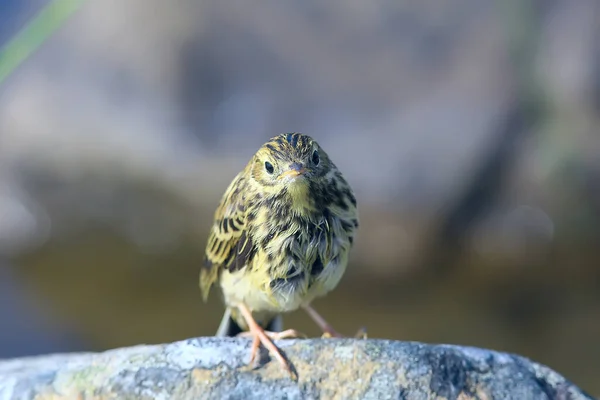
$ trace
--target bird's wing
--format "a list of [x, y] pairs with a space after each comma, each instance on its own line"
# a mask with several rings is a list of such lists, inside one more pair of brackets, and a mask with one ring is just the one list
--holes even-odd
[[204, 264], [201, 269], [200, 276], [200, 287], [204, 301], [207, 300], [210, 289], [219, 277], [221, 272], [226, 269], [231, 271], [238, 270], [246, 266], [253, 253], [254, 246], [246, 231], [246, 208], [244, 202], [244, 178], [241, 172], [231, 183], [223, 196], [214, 216], [214, 222], [211, 228], [205, 252]]

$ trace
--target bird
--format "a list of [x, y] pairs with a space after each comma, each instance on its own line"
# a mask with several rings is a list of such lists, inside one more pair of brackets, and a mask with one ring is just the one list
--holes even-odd
[[310, 136], [297, 132], [275, 135], [259, 148], [242, 171], [237, 174], [226, 189], [215, 212], [206, 246], [204, 262], [200, 269], [199, 285], [205, 303], [214, 284], [219, 287], [226, 309], [216, 336], [249, 336], [253, 338], [250, 363], [254, 361], [261, 343], [293, 376], [292, 367], [272, 340], [302, 336], [296, 329], [282, 330], [281, 314], [303, 308], [328, 337], [342, 337], [310, 304], [314, 299], [325, 295], [336, 287], [345, 273], [359, 223], [356, 197], [350, 185], [322, 147]]

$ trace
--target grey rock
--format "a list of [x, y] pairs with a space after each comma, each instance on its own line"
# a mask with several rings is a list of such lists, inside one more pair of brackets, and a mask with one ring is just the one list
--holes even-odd
[[276, 361], [266, 359], [260, 366], [247, 366], [251, 341], [241, 338], [196, 338], [163, 345], [142, 345], [96, 353], [61, 354], [14, 359], [0, 362], [0, 400], [25, 399], [246, 399], [430, 399], [435, 398], [458, 399], [593, 399], [555, 371], [520, 356], [469, 347], [383, 340], [337, 339], [285, 340], [277, 342], [298, 371], [299, 381], [292, 380]]

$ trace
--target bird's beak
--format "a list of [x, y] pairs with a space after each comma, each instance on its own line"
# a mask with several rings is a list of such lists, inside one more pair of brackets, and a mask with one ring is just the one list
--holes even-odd
[[304, 174], [306, 170], [302, 164], [298, 163], [294, 163], [290, 164], [289, 169], [281, 174], [282, 179], [283, 177], [294, 178]]

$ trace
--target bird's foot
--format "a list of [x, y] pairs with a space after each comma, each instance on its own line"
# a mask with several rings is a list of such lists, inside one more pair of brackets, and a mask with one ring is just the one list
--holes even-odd
[[[265, 335], [266, 335], [272, 340], [277, 340], [295, 338], [307, 338], [308, 336], [303, 333], [293, 329], [289, 329], [279, 332], [263, 331]], [[236, 336], [241, 337], [250, 337], [254, 338], [256, 336], [250, 331], [243, 331]]]
[[[302, 306], [309, 315], [321, 329], [325, 333], [320, 337], [325, 338], [343, 338], [344, 336], [337, 332], [317, 311], [309, 305]], [[362, 327], [355, 335], [354, 338], [361, 338], [366, 339], [366, 328]]]
[[[289, 329], [279, 332], [263, 331], [266, 336], [273, 341], [278, 340], [294, 338], [307, 338], [307, 335], [293, 329]], [[252, 364], [256, 358], [259, 348], [261, 342], [259, 337], [250, 331], [246, 331], [238, 334], [237, 337], [249, 337], [253, 338], [251, 350], [251, 356], [250, 363]]]
[[[333, 331], [325, 331], [321, 337], [322, 338], [333, 338], [331, 337], [339, 338], [343, 338], [344, 336], [332, 330]], [[357, 332], [354, 336], [355, 339], [367, 339], [367, 333], [366, 328], [362, 327]]]
[[[269, 332], [260, 327], [254, 319], [250, 310], [244, 305], [239, 305], [238, 308], [246, 320], [249, 330], [249, 336], [253, 337], [251, 352], [250, 364], [253, 364], [258, 352], [261, 343], [269, 352], [283, 367], [290, 375], [292, 379], [296, 381], [298, 380], [298, 376], [293, 366], [285, 357], [277, 346], [273, 342], [271, 338], [280, 339], [292, 337], [298, 337], [299, 332], [292, 330], [288, 330], [280, 332]], [[243, 332], [240, 336], [245, 336], [245, 332]]]
[[367, 331], [366, 327], [361, 327], [354, 336], [355, 339], [361, 339], [365, 340], [368, 338], [367, 335]]
[[343, 338], [344, 336], [340, 334], [336, 331], [330, 326], [325, 326], [327, 327], [323, 327], [323, 331], [324, 331], [321, 337], [322, 338]]

